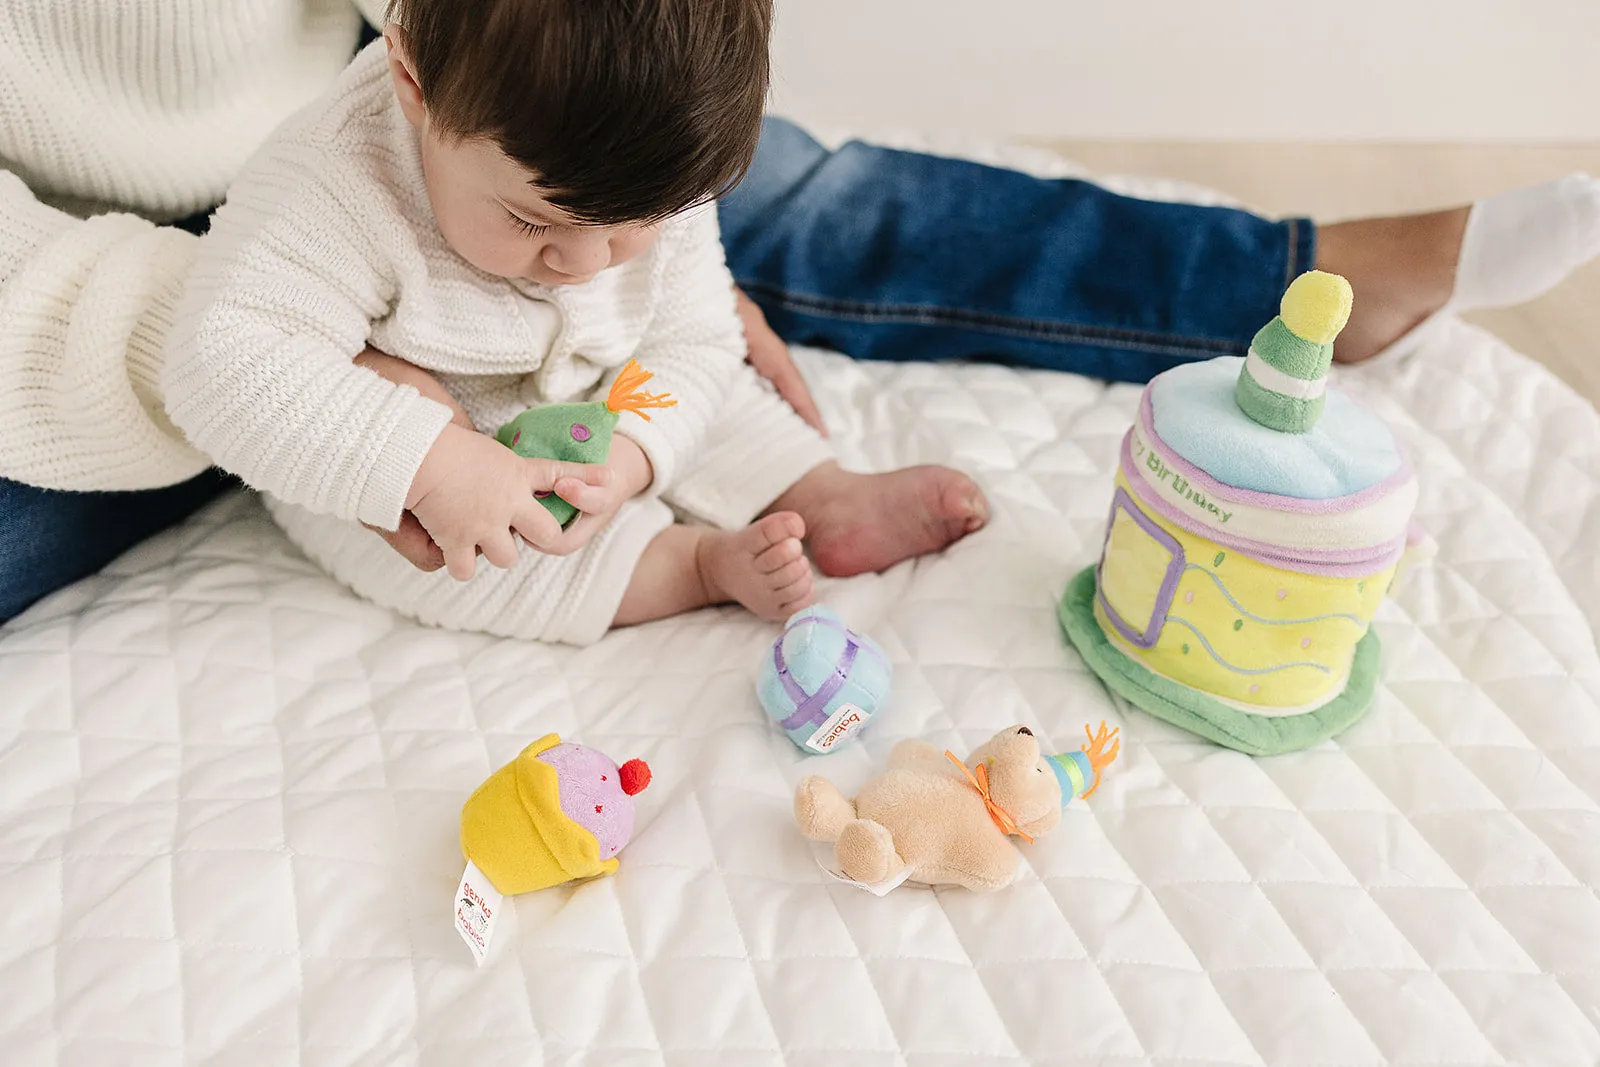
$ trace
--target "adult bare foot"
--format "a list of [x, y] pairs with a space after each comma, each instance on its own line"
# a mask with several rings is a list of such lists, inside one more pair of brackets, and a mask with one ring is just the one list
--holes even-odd
[[1405, 217], [1361, 220], [1322, 227], [1318, 237], [1317, 268], [1344, 275], [1354, 288], [1355, 304], [1350, 322], [1335, 344], [1335, 359], [1356, 363], [1398, 345], [1404, 348], [1424, 334], [1427, 323], [1444, 312], [1515, 306], [1545, 293], [1578, 267], [1600, 254], [1600, 181], [1580, 173], [1561, 179], [1490, 196], [1468, 207]]
[[1355, 298], [1350, 321], [1335, 342], [1334, 357], [1341, 362], [1358, 362], [1370, 358], [1441, 309], [1451, 297], [1459, 254], [1470, 210], [1467, 206], [1423, 215], [1356, 220], [1322, 227], [1318, 233], [1317, 268], [1344, 276], [1351, 284]]
[[987, 501], [978, 486], [965, 474], [941, 466], [918, 466], [881, 474], [865, 475], [846, 472], [831, 462], [815, 469], [776, 501], [775, 509], [794, 512], [804, 518], [812, 557], [823, 574], [839, 577], [883, 570], [906, 559], [936, 552], [985, 526], [989, 516]]
[[813, 577], [810, 561], [806, 559], [801, 541], [807, 529], [800, 516], [791, 512], [779, 512], [768, 515], [740, 531], [705, 531], [698, 543], [694, 558], [710, 604], [734, 600], [762, 618], [779, 622], [813, 602]]

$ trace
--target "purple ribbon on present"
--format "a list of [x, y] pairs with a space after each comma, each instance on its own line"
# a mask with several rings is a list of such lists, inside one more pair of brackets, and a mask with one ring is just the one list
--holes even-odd
[[[796, 705], [796, 710], [780, 723], [787, 732], [808, 724], [819, 726], [827, 721], [826, 706], [847, 681], [848, 674], [862, 648], [851, 631], [836, 620], [823, 616], [810, 615], [791, 624], [774, 644], [774, 664], [777, 675], [787, 695]], [[815, 693], [807, 694], [802, 686], [790, 674], [783, 652], [783, 642], [789, 632], [806, 623], [826, 625], [842, 633], [845, 637], [846, 645], [834, 669]], [[869, 654], [876, 655], [875, 650], [867, 649]]]

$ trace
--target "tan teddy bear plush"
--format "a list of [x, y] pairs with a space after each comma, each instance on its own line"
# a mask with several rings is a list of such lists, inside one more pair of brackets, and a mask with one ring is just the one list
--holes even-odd
[[907, 879], [926, 884], [954, 884], [977, 890], [1001, 889], [1013, 880], [1019, 857], [1009, 838], [1014, 834], [1028, 841], [1058, 826], [1062, 809], [1075, 796], [1089, 796], [1098, 786], [1102, 770], [1116, 758], [1121, 742], [1102, 722], [1080, 751], [1046, 756], [1028, 726], [1010, 726], [972, 753], [968, 763], [918, 740], [903, 741], [892, 751], [885, 772], [865, 785], [853, 802], [828, 781], [813, 775], [799, 782], [794, 803], [796, 822], [807, 838], [834, 844], [839, 868], [846, 877], [869, 887]]

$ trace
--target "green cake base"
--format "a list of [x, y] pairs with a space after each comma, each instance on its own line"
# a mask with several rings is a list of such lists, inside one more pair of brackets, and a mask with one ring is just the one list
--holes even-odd
[[1112, 690], [1149, 714], [1221, 745], [1256, 756], [1276, 755], [1308, 748], [1346, 730], [1365, 715], [1373, 702], [1379, 670], [1380, 641], [1370, 628], [1358, 644], [1345, 690], [1332, 701], [1312, 712], [1286, 716], [1259, 716], [1230, 707], [1205, 693], [1156, 674], [1112, 646], [1094, 616], [1093, 606], [1096, 594], [1096, 568], [1091, 565], [1072, 579], [1057, 611], [1063, 630], [1093, 671]]

